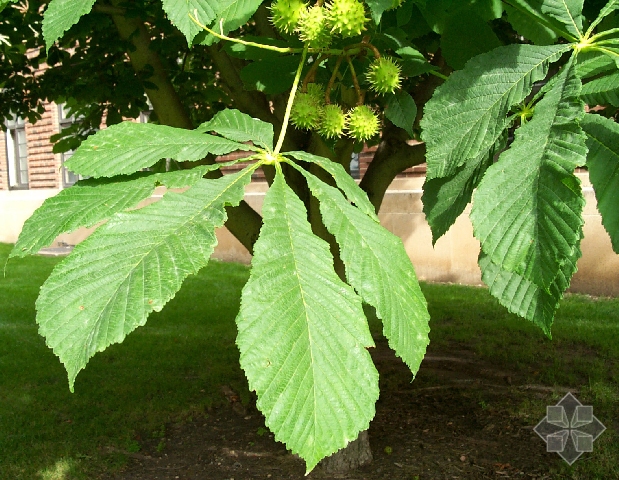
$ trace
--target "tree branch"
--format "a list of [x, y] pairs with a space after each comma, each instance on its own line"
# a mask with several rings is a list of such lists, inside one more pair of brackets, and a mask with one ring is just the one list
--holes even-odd
[[[156, 88], [144, 88], [151, 102], [161, 124], [179, 128], [193, 129], [194, 127], [187, 111], [170, 80], [158, 55], [150, 46], [150, 34], [142, 20], [137, 17], [126, 17], [117, 13], [121, 0], [112, 0], [112, 18], [122, 39], [131, 42], [134, 48], [128, 51], [129, 58], [135, 72], [139, 75], [148, 67], [152, 74], [148, 79]], [[259, 234], [262, 221], [261, 216], [244, 201], [237, 207], [227, 209], [229, 217], [226, 225], [232, 234], [252, 253], [254, 244]], [[211, 156], [204, 159], [204, 162], [210, 164], [215, 163], [215, 159]]]
[[409, 145], [406, 141], [405, 133], [396, 127], [385, 127], [382, 140], [359, 186], [368, 194], [370, 201], [378, 212], [386, 191], [389, 186], [397, 175], [407, 169], [425, 163], [426, 144]]

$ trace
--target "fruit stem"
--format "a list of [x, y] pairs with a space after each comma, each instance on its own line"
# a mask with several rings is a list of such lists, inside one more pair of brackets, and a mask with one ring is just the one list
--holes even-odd
[[312, 65], [304, 78], [301, 89], [301, 91], [305, 93], [307, 90], [307, 84], [313, 81], [316, 72], [321, 63], [331, 55], [325, 53], [320, 56]]
[[339, 55], [333, 70], [333, 72], [328, 83], [326, 87], [325, 96], [325, 104], [328, 105], [330, 104], [330, 93], [334, 83], [340, 66], [343, 59], [343, 55]]
[[307, 57], [308, 47], [306, 44], [302, 52], [301, 59], [293, 83], [288, 100], [284, 117], [276, 146], [273, 153], [275, 155], [279, 154], [282, 147], [290, 117], [292, 107], [302, 72]]
[[346, 59], [349, 65], [351, 72], [351, 74], [356, 93], [358, 98], [357, 105], [362, 105], [363, 103], [363, 96], [353, 64], [351, 58], [348, 56], [346, 56]]
[[375, 46], [368, 42], [363, 41], [363, 42], [355, 44], [352, 44], [347, 46], [342, 49], [343, 52], [347, 52], [349, 50], [357, 48], [366, 50], [367, 49], [371, 50], [375, 58], [378, 59], [382, 56], [381, 55], [379, 51]]

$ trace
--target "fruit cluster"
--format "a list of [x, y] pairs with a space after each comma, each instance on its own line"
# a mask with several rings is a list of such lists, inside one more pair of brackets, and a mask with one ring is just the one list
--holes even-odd
[[271, 5], [272, 21], [276, 28], [282, 32], [289, 34], [295, 32], [299, 34], [299, 38], [313, 48], [327, 48], [331, 42], [333, 35], [338, 35], [344, 38], [360, 35], [365, 28], [367, 20], [363, 3], [358, 0], [333, 0], [325, 6], [320, 3], [311, 6], [300, 0], [277, 0]]
[[365, 105], [359, 105], [346, 112], [339, 105], [333, 104], [326, 104], [324, 92], [320, 86], [312, 83], [307, 86], [307, 92], [297, 92], [291, 113], [291, 120], [298, 128], [316, 131], [327, 139], [340, 137], [346, 132], [352, 138], [359, 141], [366, 141], [378, 133], [380, 124], [377, 116], [371, 108]]
[[[320, 57], [315, 63], [303, 82], [304, 87], [295, 96], [290, 119], [298, 128], [316, 131], [326, 138], [336, 138], [345, 134], [358, 141], [366, 141], [378, 133], [380, 125], [379, 119], [371, 107], [363, 104], [364, 94], [360, 87], [351, 59], [356, 55], [364, 55], [370, 50], [375, 58], [369, 67], [365, 75], [370, 90], [379, 95], [393, 93], [401, 85], [400, 67], [392, 58], [381, 56], [377, 49], [366, 40], [352, 40], [351, 45], [339, 50], [328, 50], [335, 34], [343, 39], [359, 36], [367, 28], [366, 8], [360, 0], [330, 0], [324, 6], [321, 0], [311, 6], [302, 0], [275, 0], [271, 7], [272, 22], [279, 31], [286, 34], [296, 34], [309, 48], [319, 49]], [[357, 105], [345, 113], [340, 105], [330, 103], [331, 88], [344, 58], [350, 64], [350, 71], [357, 96]], [[315, 70], [322, 61], [332, 55], [338, 57], [331, 79], [325, 90], [315, 83]], [[393, 0], [393, 7], [399, 6], [403, 0]]]

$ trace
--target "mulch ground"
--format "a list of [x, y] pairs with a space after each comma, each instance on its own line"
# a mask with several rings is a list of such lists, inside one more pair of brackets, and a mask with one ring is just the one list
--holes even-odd
[[527, 418], [517, 414], [517, 406], [526, 401], [556, 403], [551, 398], [552, 389], [539, 385], [526, 385], [517, 372], [505, 371], [478, 361], [470, 351], [429, 352], [414, 382], [406, 368], [384, 343], [380, 343], [372, 353], [381, 377], [381, 397], [377, 404], [377, 413], [369, 432], [374, 459], [371, 464], [346, 474], [327, 474], [318, 468], [305, 478], [304, 462], [292, 455], [264, 428], [263, 417], [253, 406], [243, 407], [228, 387], [222, 389], [230, 401], [230, 407], [217, 409], [202, 418], [194, 418], [192, 422], [167, 426], [165, 439], [144, 439], [139, 453], [128, 453], [128, 465], [109, 480], [209, 479], [214, 480], [279, 479], [347, 479], [352, 480], [417, 479], [501, 479], [508, 478], [539, 479], [553, 478], [561, 459], [555, 454], [547, 453], [545, 444], [532, 430], [545, 414], [545, 409], [541, 409], [538, 418]]

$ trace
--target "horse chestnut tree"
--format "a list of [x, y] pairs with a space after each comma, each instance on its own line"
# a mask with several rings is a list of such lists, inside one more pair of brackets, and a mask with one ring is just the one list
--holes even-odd
[[[11, 256], [34, 254], [61, 233], [86, 225], [99, 228], [56, 267], [41, 289], [36, 308], [40, 332], [68, 370], [70, 388], [93, 355], [122, 340], [174, 297], [184, 279], [206, 265], [216, 244], [215, 229], [225, 224], [253, 254], [251, 275], [243, 291], [237, 320], [240, 361], [274, 436], [307, 461], [307, 471], [367, 430], [379, 392], [377, 372], [366, 349], [374, 345], [361, 304], [371, 305], [383, 323], [384, 336], [415, 376], [429, 343], [428, 310], [402, 241], [380, 226], [376, 212], [387, 187], [397, 173], [425, 161], [424, 210], [435, 240], [445, 233], [470, 201], [474, 233], [482, 245], [479, 260], [483, 280], [501, 304], [549, 333], [556, 309], [576, 269], [582, 235], [584, 197], [574, 169], [587, 166], [605, 227], [619, 252], [619, 216], [615, 207], [619, 182], [618, 72], [619, 60], [619, 1], [518, 0], [462, 2], [458, 0], [334, 0], [330, 3], [278, 0], [268, 8], [259, 0], [168, 0], [148, 2], [51, 0], [42, 17], [42, 36], [36, 30], [43, 10], [38, 0], [14, 9], [4, 0], [0, 5], [11, 22], [0, 21], [0, 52], [12, 61], [0, 94], [0, 114], [38, 118], [42, 98], [67, 101], [81, 125], [59, 136], [57, 150], [68, 149], [86, 138], [65, 166], [87, 178], [46, 201], [26, 223]], [[261, 217], [243, 202], [244, 188], [257, 168], [263, 168], [270, 182]], [[351, 154], [366, 144], [378, 144], [376, 155], [359, 186], [348, 173]], [[219, 175], [215, 156], [243, 150], [248, 166], [234, 174]], [[146, 94], [153, 107], [153, 124], [120, 122], [146, 105]], [[135, 209], [160, 184], [170, 189], [159, 202]], [[68, 68], [79, 69], [80, 85], [57, 81]], [[11, 45], [40, 46], [38, 58]], [[109, 128], [94, 132], [105, 112]], [[53, 68], [33, 74], [42, 59]], [[25, 20], [32, 29], [12, 28]]]

